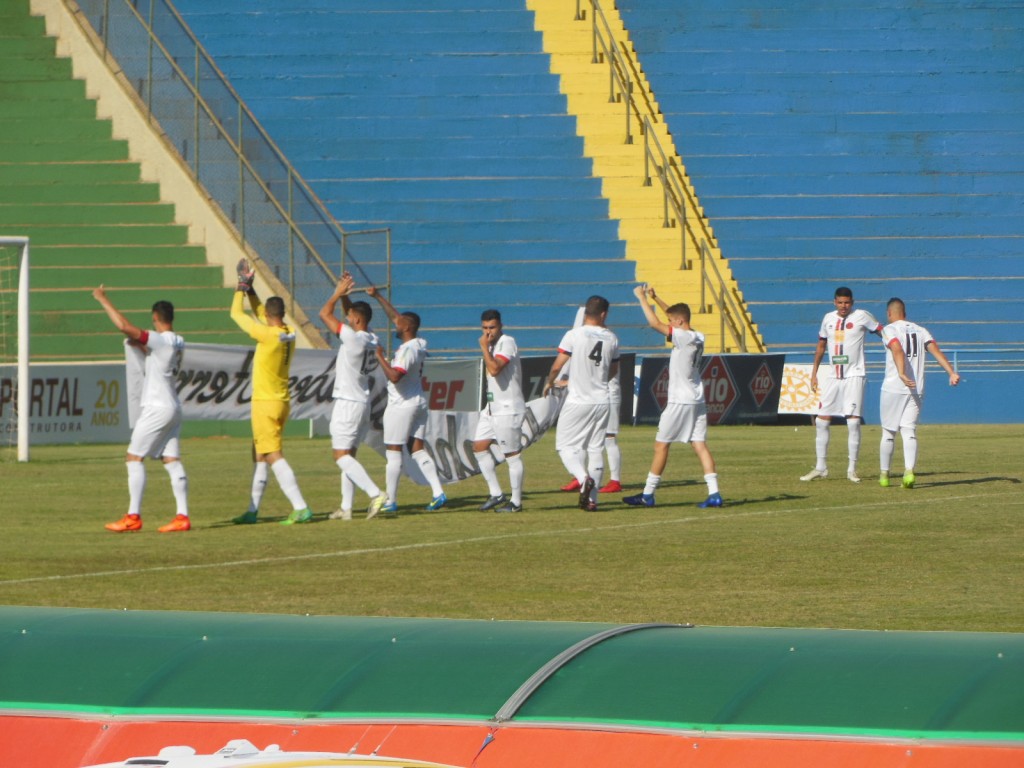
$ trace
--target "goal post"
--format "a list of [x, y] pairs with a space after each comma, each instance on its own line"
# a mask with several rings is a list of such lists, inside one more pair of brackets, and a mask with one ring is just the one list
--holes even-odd
[[[15, 251], [10, 264], [0, 263], [0, 270], [7, 275], [17, 275], [17, 280], [3, 280], [0, 287], [6, 298], [16, 294], [16, 310], [12, 313], [3, 308], [3, 316], [13, 315], [17, 330], [16, 353], [16, 371], [15, 384], [12, 388], [17, 395], [12, 399], [17, 418], [17, 457], [19, 462], [27, 462], [29, 458], [30, 367], [29, 298], [29, 271], [30, 255], [29, 238], [24, 236], [0, 236], [0, 251]], [[10, 342], [9, 324], [5, 322], [2, 330], [6, 337], [5, 341]], [[8, 351], [5, 344], [5, 358]]]

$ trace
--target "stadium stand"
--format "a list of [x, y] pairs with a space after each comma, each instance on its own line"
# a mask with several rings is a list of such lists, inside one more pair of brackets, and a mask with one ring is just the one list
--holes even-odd
[[126, 142], [112, 137], [111, 122], [97, 118], [95, 102], [86, 97], [83, 82], [73, 79], [70, 61], [56, 56], [54, 39], [46, 37], [43, 18], [30, 16], [28, 0], [10, 0], [0, 5], [0, 170], [0, 232], [30, 236], [32, 249], [31, 304], [32, 358], [36, 361], [76, 361], [117, 358], [121, 344], [111, 333], [109, 321], [91, 296], [91, 289], [102, 282], [129, 318], [144, 328], [150, 325], [149, 308], [158, 297], [171, 300], [179, 311], [178, 326], [193, 342], [246, 343], [227, 315], [231, 291], [223, 287], [221, 267], [207, 266], [204, 246], [189, 243], [187, 227], [175, 223], [174, 207], [161, 202], [158, 185], [140, 180], [140, 166], [129, 159]]
[[656, 343], [631, 307], [635, 265], [625, 260], [624, 247], [576, 130], [528, 10], [493, 0], [447, 0], [427, 8], [400, 0], [383, 2], [305, 3], [300, 11], [292, 3], [270, 0], [248, 11], [226, 10], [195, 0], [181, 0], [175, 5], [263, 125], [345, 228], [391, 227], [393, 302], [420, 311], [431, 348], [444, 354], [475, 354], [480, 308], [497, 305], [523, 350], [550, 351], [586, 296], [600, 292], [619, 306], [609, 319], [625, 345], [634, 350]]
[[888, 0], [823, 4], [800, 0], [782, 5], [749, 0], [683, 5], [671, 0], [619, 0], [618, 6], [704, 204], [771, 350], [808, 352], [835, 285], [849, 284], [859, 305], [884, 319], [884, 301], [896, 294], [907, 300], [913, 319], [928, 326], [949, 348], [1020, 348], [1024, 327], [1016, 307], [1024, 297], [1024, 98], [1024, 55], [1019, 44], [1024, 8], [1014, 2], [979, 3], [957, 0], [922, 5]]

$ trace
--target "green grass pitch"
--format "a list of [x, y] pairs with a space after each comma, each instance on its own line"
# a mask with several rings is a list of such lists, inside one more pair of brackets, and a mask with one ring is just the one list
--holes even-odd
[[[576, 495], [557, 491], [567, 479], [550, 433], [527, 451], [524, 513], [502, 515], [477, 511], [487, 491], [479, 477], [447, 487], [450, 505], [437, 513], [422, 512], [430, 491], [402, 480], [399, 519], [364, 521], [358, 509], [352, 522], [325, 520], [339, 502], [339, 480], [327, 440], [289, 438], [284, 450], [318, 519], [307, 526], [279, 526], [289, 506], [271, 476], [258, 525], [234, 526], [229, 521], [246, 507], [251, 469], [248, 440], [236, 438], [187, 438], [183, 443], [194, 529], [185, 534], [158, 534], [156, 528], [174, 515], [167, 473], [149, 461], [143, 532], [117, 535], [102, 527], [123, 514], [127, 500], [123, 445], [33, 447], [32, 462], [18, 465], [8, 451], [0, 458], [0, 604], [127, 609], [622, 622], [664, 621], [727, 626], [786, 626], [906, 630], [1024, 631], [1024, 432], [1019, 425], [925, 426], [918, 429], [921, 449], [915, 490], [877, 486], [878, 427], [864, 427], [858, 486], [845, 480], [846, 428], [833, 426], [829, 479], [805, 484], [797, 479], [813, 466], [812, 427], [712, 427], [708, 441], [716, 459], [726, 508], [702, 510], [694, 505], [706, 496], [697, 461], [689, 447], [676, 444], [654, 509], [634, 509], [602, 494], [599, 512], [577, 510]], [[640, 491], [650, 461], [653, 427], [634, 427], [621, 432], [626, 493]], [[360, 456], [378, 482], [383, 483], [383, 459], [365, 447]], [[903, 468], [899, 439], [894, 467]]]

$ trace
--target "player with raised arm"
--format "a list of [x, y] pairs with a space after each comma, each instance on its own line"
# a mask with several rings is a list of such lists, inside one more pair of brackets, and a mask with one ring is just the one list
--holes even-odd
[[431, 488], [433, 497], [426, 508], [429, 512], [441, 509], [447, 502], [434, 461], [426, 450], [424, 441], [428, 414], [428, 407], [422, 383], [423, 365], [427, 354], [426, 341], [418, 336], [420, 321], [418, 314], [408, 311], [399, 313], [375, 286], [367, 288], [367, 293], [378, 301], [396, 327], [396, 336], [401, 342], [391, 361], [387, 360], [381, 347], [377, 346], [376, 353], [381, 369], [388, 381], [388, 401], [383, 420], [383, 435], [386, 451], [386, 489], [388, 500], [382, 511], [389, 516], [397, 515], [397, 491], [402, 469], [402, 451], [407, 448], [412, 459], [418, 464]]
[[[481, 316], [482, 334], [479, 341], [486, 374], [486, 404], [481, 411], [473, 444], [474, 456], [489, 489], [489, 497], [480, 508], [481, 511], [522, 512], [522, 496], [524, 467], [521, 455], [522, 445], [522, 428], [526, 408], [523, 394], [520, 357], [514, 338], [504, 333], [500, 312], [495, 309], [484, 310]], [[495, 443], [502, 452], [508, 466], [511, 498], [507, 500], [501, 489], [491, 448]]]
[[[346, 271], [319, 313], [320, 318], [339, 342], [335, 371], [334, 402], [330, 426], [334, 461], [341, 471], [341, 507], [330, 515], [330, 519], [352, 520], [354, 486], [369, 494], [370, 500], [365, 519], [373, 519], [382, 509], [388, 498], [374, 482], [356, 457], [356, 453], [369, 428], [371, 389], [371, 374], [378, 366], [376, 353], [379, 346], [377, 336], [368, 330], [373, 310], [366, 301], [353, 302], [349, 295], [354, 287], [354, 278]], [[340, 321], [335, 315], [336, 305], [340, 299], [346, 322]]]
[[882, 434], [880, 449], [880, 487], [890, 487], [889, 473], [895, 449], [895, 433], [899, 432], [902, 438], [905, 468], [902, 483], [903, 488], [913, 488], [916, 480], [915, 471], [918, 449], [916, 430], [923, 402], [925, 379], [925, 351], [929, 352], [949, 376], [949, 386], [957, 386], [961, 379], [926, 328], [907, 320], [905, 303], [901, 299], [893, 297], [887, 304], [887, 323], [882, 332], [882, 338], [890, 353], [886, 360], [885, 377], [881, 388], [880, 415]]
[[[282, 434], [290, 412], [289, 371], [294, 353], [296, 334], [285, 322], [285, 305], [283, 299], [274, 295], [262, 305], [253, 287], [256, 270], [243, 258], [237, 265], [238, 282], [229, 315], [240, 329], [257, 342], [253, 362], [251, 409], [254, 467], [249, 506], [246, 512], [232, 520], [237, 524], [251, 524], [257, 522], [259, 508], [268, 479], [268, 467], [274, 474], [280, 487], [292, 505], [292, 512], [280, 524], [285, 525], [310, 522], [313, 516], [304, 499], [293, 471], [284, 456]], [[244, 301], [247, 296], [255, 317], [244, 311]]]
[[[667, 404], [660, 417], [651, 467], [643, 492], [623, 499], [628, 505], [651, 507], [655, 506], [655, 495], [667, 463], [672, 442], [690, 443], [700, 462], [708, 491], [707, 499], [696, 506], [703, 508], [723, 507], [723, 501], [719, 489], [715, 462], [706, 444], [707, 426], [707, 411], [704, 389], [700, 374], [705, 340], [704, 335], [690, 327], [691, 311], [686, 303], [678, 303], [670, 306], [658, 297], [653, 287], [644, 285], [635, 287], [634, 291], [650, 327], [661, 334], [673, 347], [670, 354]], [[667, 316], [667, 322], [660, 321], [649, 302], [654, 300]]]
[[587, 511], [597, 511], [597, 493], [603, 472], [603, 443], [607, 428], [609, 409], [609, 379], [617, 374], [619, 357], [618, 337], [605, 325], [610, 304], [603, 296], [590, 296], [585, 305], [583, 324], [565, 333], [558, 347], [558, 353], [547, 378], [544, 390], [545, 395], [549, 394], [567, 363], [569, 372], [566, 398], [559, 415], [556, 436], [556, 448], [566, 468], [580, 484], [579, 507]]
[[834, 294], [834, 310], [825, 315], [820, 326], [818, 343], [815, 351], [811, 376], [811, 390], [819, 391], [819, 370], [823, 359], [827, 357], [826, 373], [821, 387], [818, 414], [815, 420], [816, 432], [816, 463], [814, 468], [799, 479], [804, 482], [828, 477], [827, 459], [830, 433], [829, 428], [833, 416], [840, 415], [846, 418], [848, 430], [848, 480], [855, 483], [861, 482], [856, 470], [860, 446], [861, 419], [866, 375], [864, 351], [865, 336], [869, 333], [881, 334], [882, 326], [871, 314], [863, 310], [855, 309], [852, 291], [846, 287], [838, 287]]
[[188, 484], [186, 472], [180, 460], [180, 430], [182, 414], [175, 382], [184, 351], [184, 339], [173, 331], [174, 307], [169, 301], [157, 301], [151, 308], [154, 332], [136, 327], [114, 306], [101, 285], [92, 292], [93, 297], [99, 302], [116, 328], [126, 336], [129, 343], [145, 349], [144, 377], [139, 415], [134, 426], [125, 459], [128, 477], [129, 501], [128, 511], [119, 521], [106, 524], [106, 529], [117, 533], [137, 531], [142, 529], [141, 505], [146, 483], [145, 457], [160, 458], [168, 474], [176, 504], [176, 516], [171, 522], [158, 528], [158, 532], [183, 532], [191, 529], [188, 505]]

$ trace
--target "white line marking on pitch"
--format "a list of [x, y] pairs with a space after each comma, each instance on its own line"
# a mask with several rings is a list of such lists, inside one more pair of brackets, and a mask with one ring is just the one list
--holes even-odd
[[[371, 554], [385, 554], [404, 551], [536, 537], [599, 532], [721, 520], [728, 520], [785, 514], [793, 512], [828, 513], [849, 510], [861, 510], [874, 507], [893, 506], [892, 500], [874, 503], [860, 503], [836, 507], [801, 508], [768, 510], [695, 516], [600, 526], [576, 527], [565, 529], [519, 532], [369, 548], [208, 563], [174, 565], [68, 574], [1, 580], [0, 585], [12, 585], [111, 576], [134, 576], [150, 573], [282, 563], [318, 559], [349, 557]], [[960, 497], [947, 497], [944, 501], [977, 499], [976, 495]], [[910, 498], [906, 503], [914, 503]]]

